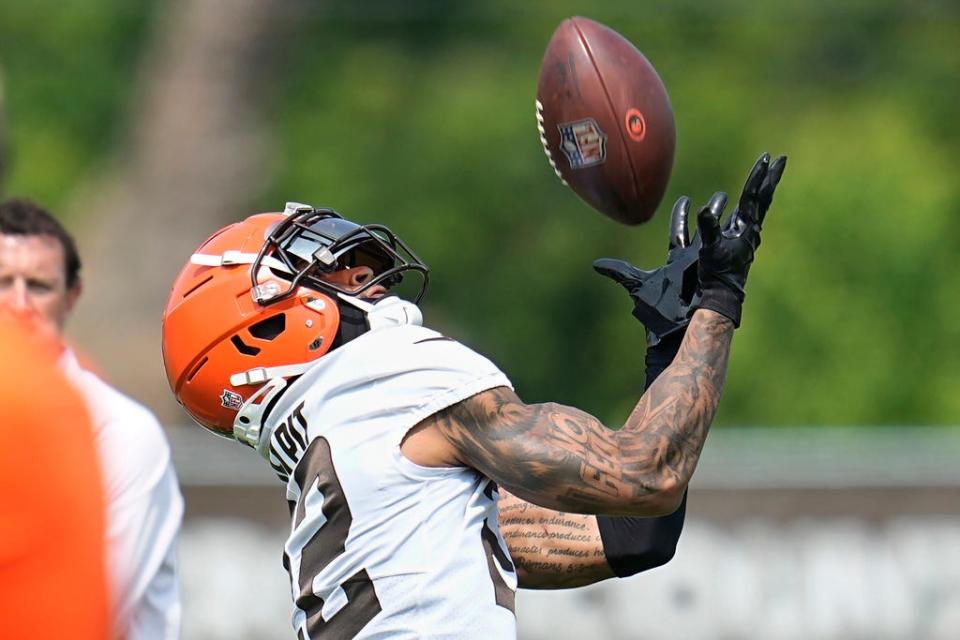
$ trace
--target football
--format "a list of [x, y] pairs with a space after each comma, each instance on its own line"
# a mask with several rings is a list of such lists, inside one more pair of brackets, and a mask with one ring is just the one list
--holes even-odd
[[676, 136], [673, 113], [667, 91], [657, 72], [644, 55], [625, 38], [607, 26], [583, 17], [572, 17], [561, 22], [549, 41], [539, 74], [536, 112], [541, 141], [549, 161], [559, 178], [591, 206], [618, 222], [630, 225], [642, 224], [652, 217], [665, 192], [673, 164]]

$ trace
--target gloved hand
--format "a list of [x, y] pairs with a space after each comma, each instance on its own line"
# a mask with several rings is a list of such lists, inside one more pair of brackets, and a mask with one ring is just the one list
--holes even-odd
[[737, 328], [740, 324], [747, 274], [761, 240], [761, 227], [786, 165], [786, 156], [778, 156], [771, 165], [769, 153], [764, 153], [755, 164], [745, 184], [737, 207], [721, 227], [720, 218], [728, 198], [724, 192], [717, 192], [698, 213], [698, 230], [701, 241], [699, 253], [698, 279], [701, 296], [697, 307], [713, 310], [731, 319]]
[[699, 301], [696, 266], [700, 247], [699, 238], [695, 238], [692, 244], [689, 239], [687, 220], [691, 201], [685, 195], [677, 201], [673, 208], [670, 222], [668, 259], [665, 265], [652, 271], [641, 270], [625, 261], [607, 258], [598, 259], [593, 264], [595, 270], [602, 275], [609, 277], [623, 286], [634, 301], [633, 315], [647, 328], [648, 345], [655, 346], [665, 337], [682, 329], [689, 323], [689, 316]]

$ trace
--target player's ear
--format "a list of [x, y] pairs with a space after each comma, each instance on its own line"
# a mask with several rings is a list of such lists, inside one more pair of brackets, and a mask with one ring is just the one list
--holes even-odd
[[72, 312], [82, 292], [83, 287], [82, 280], [78, 277], [72, 286], [67, 289], [66, 296], [66, 311], [68, 314]]

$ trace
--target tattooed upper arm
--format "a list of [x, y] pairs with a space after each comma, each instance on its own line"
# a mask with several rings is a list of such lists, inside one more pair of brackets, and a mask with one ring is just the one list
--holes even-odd
[[507, 387], [488, 390], [440, 412], [429, 419], [454, 447], [460, 460], [487, 475], [519, 497], [547, 508], [584, 513], [658, 515], [672, 512], [677, 507], [697, 461], [723, 385], [733, 324], [712, 311], [696, 311], [676, 359], [639, 400], [623, 428], [614, 432], [592, 416], [578, 409], [553, 403], [526, 405]]
[[608, 477], [611, 471], [616, 472], [611, 462], [619, 456], [613, 432], [591, 416], [576, 409], [554, 404], [525, 405], [510, 388], [500, 387], [481, 393], [436, 415], [436, 423], [453, 444], [463, 462], [478, 469], [515, 494], [542, 506], [558, 509], [587, 511], [618, 493], [614, 478]]
[[[553, 403], [526, 405], [509, 388], [500, 387], [477, 395], [442, 412], [435, 417], [440, 430], [450, 439], [463, 463], [476, 468], [516, 495], [535, 504], [553, 509], [586, 513], [631, 511], [631, 505], [640, 497], [658, 496], [657, 477], [645, 468], [625, 479], [621, 460], [623, 453], [617, 432], [607, 428], [591, 415], [577, 409]], [[647, 509], [655, 509], [655, 499], [651, 497]]]

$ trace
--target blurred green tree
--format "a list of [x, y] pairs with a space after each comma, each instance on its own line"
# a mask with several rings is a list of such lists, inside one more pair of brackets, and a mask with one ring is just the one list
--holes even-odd
[[0, 5], [0, 64], [6, 84], [10, 159], [9, 190], [32, 196], [59, 211], [73, 190], [99, 168], [98, 163], [123, 132], [124, 114], [129, 105], [130, 89], [144, 37], [152, 16], [153, 3], [149, 0], [38, 0], [31, 2], [1, 0]]

